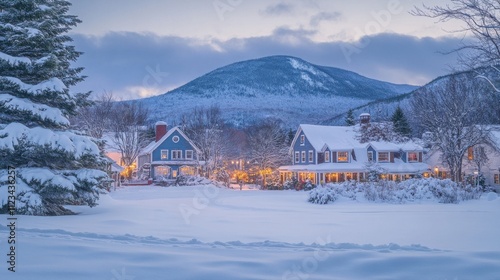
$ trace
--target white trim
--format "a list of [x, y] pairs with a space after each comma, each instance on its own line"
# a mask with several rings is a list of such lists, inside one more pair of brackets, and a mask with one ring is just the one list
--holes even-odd
[[300, 163], [300, 153], [299, 151], [295, 151], [294, 156], [294, 163]]
[[[161, 149], [160, 152], [160, 159], [163, 160], [168, 160], [169, 158], [169, 150], [167, 149]], [[166, 157], [163, 157], [164, 153], [165, 151], [166, 153]]]
[[[420, 153], [415, 151], [410, 151], [408, 152], [407, 153], [407, 161], [408, 163], [412, 163], [419, 162], [420, 161], [419, 156], [420, 158]], [[416, 160], [410, 160], [410, 154], [416, 154]]]
[[[186, 150], [185, 153], [185, 159], [189, 160], [193, 160], [194, 158], [194, 151], [192, 150]], [[188, 157], [188, 152], [192, 153], [191, 154], [191, 157]]]
[[[379, 152], [381, 151], [377, 151], [377, 162], [380, 163], [389, 163], [390, 161], [390, 152], [385, 151]], [[386, 153], [387, 155], [387, 160], [385, 161], [381, 161], [380, 158], [380, 154], [382, 153]]]
[[307, 160], [306, 155], [306, 151], [301, 151], [301, 163], [306, 163], [306, 158]]
[[314, 163], [314, 151], [312, 150], [308, 150], [308, 156], [307, 158], [309, 163]]
[[[171, 150], [171, 160], [178, 160], [183, 159], [183, 157], [182, 150]], [[173, 155], [176, 154], [176, 156]], [[180, 157], [177, 157], [178, 156]]]
[[[337, 162], [340, 163], [349, 163], [350, 161], [350, 153], [347, 151], [337, 151]], [[347, 160], [345, 161], [341, 161], [339, 160], [340, 156], [338, 155], [341, 153], [346, 153], [347, 155], [346, 159], [347, 157]]]
[[172, 138], [172, 142], [174, 143], [178, 143], [180, 141], [180, 137], [178, 135], [174, 135]]

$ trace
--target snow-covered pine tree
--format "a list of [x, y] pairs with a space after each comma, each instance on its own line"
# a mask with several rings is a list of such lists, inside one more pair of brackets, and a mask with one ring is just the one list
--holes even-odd
[[394, 131], [395, 132], [399, 135], [405, 137], [410, 137], [411, 135], [411, 129], [409, 124], [403, 111], [400, 106], [398, 106], [393, 114], [391, 119], [393, 123]]
[[[70, 66], [80, 55], [70, 43], [72, 39], [65, 34], [80, 22], [76, 16], [67, 15], [70, 3], [64, 0], [0, 0], [0, 199], [1, 213], [8, 210], [6, 185], [15, 185], [16, 193], [15, 213], [31, 215], [60, 215], [73, 213], [62, 206], [69, 202], [95, 206], [98, 199], [100, 181], [108, 176], [102, 170], [104, 159], [100, 156], [98, 146], [88, 137], [76, 131], [70, 131], [68, 117], [74, 114], [79, 107], [87, 105], [88, 93], [78, 94], [70, 92], [69, 87], [73, 86], [85, 78], [80, 74], [83, 69]], [[7, 176], [7, 172], [12, 167], [16, 170], [15, 183]]]
[[356, 122], [354, 118], [353, 111], [351, 108], [347, 113], [345, 120], [346, 127], [347, 126], [353, 126], [357, 123]]

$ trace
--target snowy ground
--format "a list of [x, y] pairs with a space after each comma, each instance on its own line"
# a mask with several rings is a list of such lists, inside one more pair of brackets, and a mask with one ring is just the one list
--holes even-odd
[[42, 217], [18, 216], [16, 232], [16, 273], [8, 272], [7, 253], [8, 228], [7, 215], [0, 215], [0, 253], [4, 256], [0, 266], [0, 279], [104, 279], [108, 280], [175, 279], [430, 279], [435, 280], [500, 279], [500, 198], [492, 196], [455, 205], [426, 202], [400, 205], [340, 201], [327, 205], [308, 204], [306, 192], [284, 191], [232, 190], [201, 187], [127, 187], [102, 197], [97, 208], [73, 207], [81, 215], [62, 217]]

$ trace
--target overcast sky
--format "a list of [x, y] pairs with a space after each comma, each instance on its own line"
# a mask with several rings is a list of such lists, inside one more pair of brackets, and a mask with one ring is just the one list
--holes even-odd
[[86, 67], [84, 74], [88, 76], [86, 81], [77, 86], [76, 90], [98, 93], [106, 91], [125, 99], [137, 98], [161, 94], [180, 86], [210, 71], [234, 62], [273, 55], [289, 55], [299, 57], [314, 64], [337, 67], [353, 71], [368, 77], [395, 83], [424, 84], [456, 67], [456, 56], [442, 54], [459, 46], [466, 34], [449, 33], [461, 27], [458, 22], [438, 23], [433, 19], [411, 16], [409, 11], [423, 4], [447, 4], [449, 0], [366, 0], [350, 1], [328, 0], [106, 0], [70, 0], [73, 4], [69, 14], [77, 15], [83, 22], [71, 32], [77, 49], [84, 52], [77, 64]]

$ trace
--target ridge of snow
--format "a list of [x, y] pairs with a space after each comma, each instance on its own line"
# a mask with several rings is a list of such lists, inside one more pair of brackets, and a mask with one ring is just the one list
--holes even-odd
[[47, 90], [51, 91], [50, 90], [54, 91], [61, 92], [67, 89], [66, 85], [58, 78], [52, 78], [48, 80], [42, 82], [38, 84], [34, 85], [27, 84], [21, 81], [20, 79], [12, 77], [1, 77], [19, 86], [21, 90], [25, 91], [33, 95], [38, 95], [43, 94], [43, 91]]
[[64, 151], [74, 155], [77, 158], [89, 153], [95, 154], [99, 154], [99, 150], [96, 144], [87, 136], [81, 136], [69, 131], [52, 131], [52, 130], [40, 127], [29, 128], [19, 123], [9, 123], [4, 129], [0, 130], [0, 135], [6, 135], [0, 138], [0, 148], [4, 148], [14, 150], [14, 146], [18, 144], [20, 139], [26, 138], [26, 141], [30, 142], [36, 145], [42, 146], [47, 145], [53, 149]]
[[21, 63], [30, 64], [31, 62], [32, 61], [28, 58], [24, 57], [17, 57], [11, 56], [2, 52], [0, 52], [0, 60], [4, 60], [6, 61], [13, 66], [16, 66]]
[[0, 94], [0, 104], [6, 107], [11, 108], [15, 110], [28, 111], [34, 115], [38, 116], [43, 119], [52, 121], [61, 125], [69, 125], [70, 123], [68, 119], [62, 114], [61, 110], [42, 104], [38, 104], [31, 101], [27, 99], [20, 98], [7, 94]]

